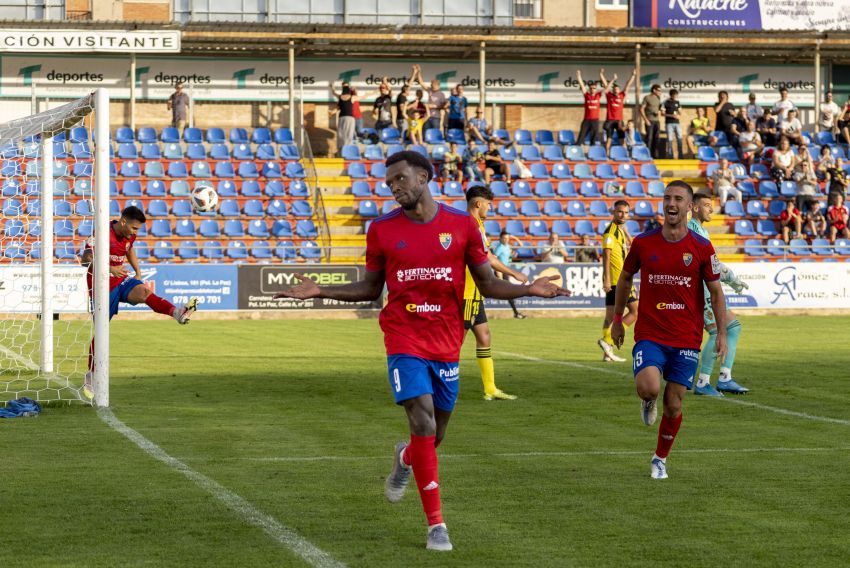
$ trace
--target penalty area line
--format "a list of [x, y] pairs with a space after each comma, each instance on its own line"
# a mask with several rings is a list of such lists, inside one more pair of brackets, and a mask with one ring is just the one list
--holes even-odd
[[[814, 421], [843, 425], [850, 425], [850, 420], [841, 419], [816, 415], [777, 407], [770, 406], [748, 401], [738, 400], [729, 396], [724, 396], [718, 399], [727, 403], [755, 408], [783, 415]], [[533, 357], [515, 353], [499, 351], [495, 353], [501, 355], [529, 361], [585, 369], [605, 374], [621, 376], [629, 374], [610, 369], [600, 368], [589, 365], [567, 361], [556, 360]]]
[[97, 412], [100, 419], [110, 427], [130, 440], [150, 457], [163, 463], [173, 470], [179, 472], [215, 498], [247, 523], [263, 530], [267, 535], [299, 556], [310, 565], [320, 568], [341, 568], [345, 566], [301, 536], [269, 515], [261, 511], [242, 497], [210, 478], [196, 471], [183, 462], [169, 455], [160, 447], [118, 419], [109, 408], [99, 408]]

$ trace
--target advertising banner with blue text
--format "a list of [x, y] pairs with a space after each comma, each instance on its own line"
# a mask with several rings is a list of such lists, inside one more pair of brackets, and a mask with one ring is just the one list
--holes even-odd
[[[147, 285], [158, 295], [178, 306], [186, 303], [192, 297], [198, 297], [198, 310], [237, 310], [237, 265], [183, 264], [143, 264], [141, 279]], [[120, 310], [151, 310], [146, 305], [134, 306], [121, 303]]]
[[781, 263], [769, 263], [730, 263], [729, 266], [739, 278], [749, 285], [749, 289], [743, 291], [741, 295], [736, 295], [729, 287], [723, 286], [731, 309], [748, 308], [787, 309], [850, 309], [850, 263], [839, 262]]
[[[515, 301], [518, 309], [544, 309], [548, 310], [604, 308], [604, 292], [602, 288], [602, 264], [557, 264], [531, 263], [517, 266], [531, 281], [537, 278], [552, 276], [558, 276], [554, 283], [567, 289], [571, 292], [571, 297], [547, 298], [520, 298]], [[508, 301], [487, 299], [484, 306], [490, 309], [509, 309]]]

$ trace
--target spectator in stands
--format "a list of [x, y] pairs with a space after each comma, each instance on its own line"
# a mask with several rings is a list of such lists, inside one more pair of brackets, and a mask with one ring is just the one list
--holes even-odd
[[781, 230], [781, 236], [784, 242], [788, 245], [791, 237], [802, 234], [802, 226], [803, 218], [800, 210], [795, 207], [793, 200], [788, 200], [786, 204], [786, 209], [779, 214], [779, 222]]
[[764, 110], [756, 101], [756, 94], [753, 92], [751, 92], [748, 97], [749, 101], [745, 109], [746, 116], [748, 120], [755, 123], [756, 121], [764, 115]]
[[800, 121], [797, 117], [797, 111], [794, 109], [788, 111], [786, 119], [779, 121], [778, 128], [781, 135], [787, 137], [792, 144], [805, 145], [805, 140], [802, 133], [803, 128]]
[[725, 134], [729, 142], [732, 146], [737, 147], [737, 138], [739, 133], [736, 129], [734, 120], [737, 114], [735, 107], [729, 100], [728, 92], [724, 90], [718, 93], [718, 101], [715, 105], [714, 109], [717, 116], [717, 128]]
[[731, 196], [738, 201], [742, 201], [742, 191], [735, 186], [736, 180], [735, 172], [730, 167], [729, 161], [725, 158], [721, 158], [719, 167], [714, 170], [708, 184], [713, 193], [719, 196], [721, 208]]
[[835, 167], [827, 171], [827, 177], [828, 197], [827, 201], [830, 205], [834, 204], [836, 195], [840, 195], [846, 202], [846, 193], [848, 185], [848, 175], [844, 168], [844, 164], [841, 158], [835, 159]]
[[172, 126], [178, 129], [181, 135], [186, 126], [188, 117], [188, 110], [190, 102], [189, 96], [183, 90], [183, 82], [178, 82], [175, 86], [175, 92], [171, 94], [167, 102], [167, 109], [172, 112]]
[[756, 123], [756, 129], [760, 136], [765, 146], [773, 147], [777, 145], [778, 138], [777, 123], [771, 109], [764, 109], [764, 114]]
[[630, 149], [637, 145], [637, 132], [635, 128], [635, 124], [633, 120], [629, 119], [626, 123], [624, 138], [625, 138], [625, 143], [629, 149]]
[[353, 105], [358, 99], [352, 92], [348, 82], [342, 82], [341, 92], [337, 94], [332, 83], [331, 88], [332, 93], [337, 97], [337, 106], [331, 112], [332, 115], [337, 113], [337, 145], [340, 151], [340, 153], [343, 146], [353, 143], [355, 132], [355, 120], [353, 112]]
[[407, 129], [407, 110], [408, 100], [410, 96], [410, 90], [409, 83], [405, 82], [401, 87], [400, 92], [395, 101], [396, 111], [396, 126], [403, 140]]
[[491, 140], [488, 144], [488, 150], [484, 154], [485, 163], [484, 178], [485, 184], [489, 185], [494, 175], [503, 175], [507, 184], [511, 184], [511, 175], [509, 163], [502, 158], [495, 142]]
[[540, 252], [542, 262], [559, 264], [567, 262], [568, 256], [569, 256], [567, 250], [561, 242], [557, 233], [551, 232], [547, 241], [546, 245], [541, 247]]
[[689, 151], [692, 157], [696, 158], [697, 154], [697, 147], [703, 145], [712, 145], [712, 139], [710, 138], [711, 126], [709, 118], [705, 114], [705, 109], [702, 107], [696, 107], [696, 118], [692, 119], [689, 125], [688, 134], [686, 140]]
[[606, 154], [610, 154], [610, 148], [616, 131], [620, 145], [626, 144], [623, 113], [626, 94], [631, 88], [636, 77], [636, 70], [633, 71], [625, 86], [625, 90], [621, 91], [617, 82], [617, 74], [614, 75], [610, 85], [604, 75], [604, 69], [600, 69], [600, 81], [606, 93], [606, 119], [603, 125], [603, 130], [607, 136], [606, 143]]
[[798, 109], [797, 108], [794, 103], [788, 99], [788, 90], [784, 86], [779, 88], [780, 98], [773, 106], [773, 112], [780, 123], [788, 118], [789, 111]]
[[476, 110], [475, 117], [469, 119], [467, 126], [467, 130], [470, 144], [481, 143], [487, 143], [490, 139], [492, 135], [492, 129], [489, 125], [484, 117], [484, 109], [479, 106]]
[[414, 108], [412, 111], [411, 116], [408, 120], [408, 134], [411, 144], [420, 145], [424, 145], [423, 134], [423, 125], [422, 114], [418, 108]]
[[375, 121], [375, 129], [379, 136], [384, 129], [392, 126], [392, 108], [393, 104], [390, 86], [387, 77], [384, 78], [379, 88], [379, 95], [374, 104], [372, 114]]
[[645, 124], [645, 142], [648, 147], [653, 158], [660, 158], [658, 150], [658, 146], [660, 126], [661, 102], [660, 96], [661, 92], [661, 86], [657, 84], [652, 85], [650, 94], [645, 96], [639, 108], [639, 113]]
[[470, 181], [483, 181], [483, 174], [479, 164], [483, 159], [483, 154], [475, 148], [473, 144], [467, 146], [462, 157], [463, 169], [464, 178]]
[[676, 159], [682, 159], [682, 131], [680, 122], [681, 110], [680, 102], [678, 99], [678, 90], [672, 88], [669, 92], [669, 98], [663, 102], [667, 140], [667, 154], [670, 159], [674, 158], [673, 148], [674, 138], [677, 144], [677, 151], [675, 155]]
[[816, 238], [825, 238], [828, 227], [827, 222], [821, 207], [815, 207], [808, 212], [805, 216], [804, 222], [807, 230]]
[[655, 217], [646, 220], [644, 224], [643, 232], [647, 232], [653, 230], [661, 228], [663, 224], [664, 216], [663, 214], [657, 213]]
[[836, 161], [828, 145], [822, 145], [820, 151], [816, 167], [816, 172], [818, 180], [827, 180], [827, 186], [830, 175], [830, 171], [835, 169]]
[[848, 228], [848, 209], [844, 204], [844, 200], [842, 196], [837, 196], [836, 200], [834, 205], [830, 206], [827, 212], [830, 228], [830, 234], [829, 238], [832, 244], [839, 235], [843, 238], [850, 239], [850, 228]]
[[[516, 237], [508, 234], [504, 229], [500, 234], [499, 242], [494, 245], [493, 250], [493, 254], [507, 267], [512, 269], [511, 265], [517, 254], [511, 245], [511, 239], [517, 246], [522, 247], [523, 243]], [[526, 316], [518, 311], [514, 300], [507, 300], [513, 312], [514, 318], [525, 320]], [[509, 274], [496, 271], [496, 274], [502, 279], [507, 281], [511, 278]]]
[[818, 125], [821, 131], [825, 131], [832, 132], [835, 138], [838, 134], [838, 120], [841, 115], [841, 109], [834, 101], [832, 91], [827, 91], [825, 95], [825, 101], [821, 104]]
[[600, 103], [603, 92], [607, 94], [609, 88], [605, 88], [602, 92], [597, 92], [597, 85], [592, 82], [585, 83], [582, 78], [581, 71], [577, 69], [576, 76], [579, 86], [584, 98], [584, 117], [581, 124], [577, 141], [578, 145], [583, 145], [588, 134], [590, 135], [590, 145], [595, 144], [598, 140], [601, 141], [600, 116]]
[[441, 166], [441, 176], [444, 181], [457, 181], [462, 183], [464, 174], [463, 169], [463, 159], [457, 152], [457, 145], [454, 141], [449, 144], [449, 151], [443, 154], [443, 162]]
[[801, 145], [798, 149], [798, 154], [794, 174], [794, 179], [797, 185], [796, 202], [797, 208], [805, 214], [809, 213], [815, 208], [820, 208], [820, 204], [817, 200], [818, 184], [814, 162], [808, 150], [807, 146]]
[[772, 177], [777, 184], [781, 184], [781, 182], [793, 180], [794, 169], [796, 165], [797, 158], [791, 148], [788, 138], [783, 136], [779, 141], [779, 146], [773, 153], [772, 162], [772, 166], [770, 170]]
[[595, 263], [600, 262], [600, 256], [594, 244], [589, 240], [589, 235], [585, 234], [581, 236], [579, 245], [576, 248], [575, 261], [581, 263]]
[[442, 129], [442, 116], [447, 104], [447, 100], [445, 95], [440, 89], [440, 81], [436, 78], [430, 81], [429, 87], [426, 87], [426, 82], [422, 74], [421, 68], [418, 64], [414, 64], [414, 78], [423, 88], [427, 88], [428, 95], [427, 112], [428, 117], [425, 125], [425, 129]]
[[748, 119], [745, 129], [739, 136], [739, 150], [741, 161], [749, 168], [761, 154], [764, 147], [760, 136], [756, 129], [755, 122]]
[[354, 130], [355, 138], [358, 139], [362, 138], [363, 132], [363, 119], [360, 104], [361, 97], [359, 97], [356, 88], [352, 87], [351, 89], [352, 101], [352, 114], [355, 120], [355, 126]]
[[838, 140], [837, 141], [845, 143], [850, 143], [850, 98], [848, 98], [839, 116], [837, 123], [839, 134]]
[[464, 95], [464, 89], [462, 85], [458, 84], [455, 89], [454, 93], [450, 97], [448, 103], [448, 129], [458, 129], [462, 130], [466, 127], [467, 117], [468, 100]]

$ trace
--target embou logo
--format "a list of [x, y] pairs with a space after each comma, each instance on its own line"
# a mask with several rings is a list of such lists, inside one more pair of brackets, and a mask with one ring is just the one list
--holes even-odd
[[437, 313], [441, 312], [441, 305], [428, 304], [427, 302], [420, 305], [411, 303], [406, 305], [405, 309], [409, 312], [414, 313]]
[[679, 303], [669, 303], [661, 302], [656, 305], [656, 309], [661, 310], [684, 310], [686, 305]]

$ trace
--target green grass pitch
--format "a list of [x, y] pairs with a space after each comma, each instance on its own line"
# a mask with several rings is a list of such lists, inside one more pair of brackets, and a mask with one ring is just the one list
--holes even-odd
[[[850, 354], [845, 317], [746, 317], [734, 376], [754, 392], [731, 401], [686, 397], [683, 426], [668, 462], [669, 480], [656, 482], [648, 476], [658, 428], [642, 426], [628, 363], [604, 365], [597, 345], [600, 321], [585, 319], [495, 320], [492, 324], [497, 384], [520, 398], [512, 402], [483, 402], [472, 341], [463, 348], [461, 396], [439, 456], [444, 510], [455, 552], [426, 552], [424, 518], [414, 485], [397, 506], [384, 501], [383, 484], [394, 443], [407, 437], [403, 411], [392, 403], [377, 321], [204, 321], [202, 314], [185, 329], [169, 321], [112, 321], [112, 409], [117, 417], [178, 460], [241, 497], [345, 565], [367, 567], [423, 566], [836, 566], [848, 563], [850, 442]], [[91, 407], [48, 408], [39, 418], [0, 421], [3, 450], [0, 543], [15, 566], [304, 566], [304, 559], [224, 505], [190, 479], [149, 455], [103, 422]]]

